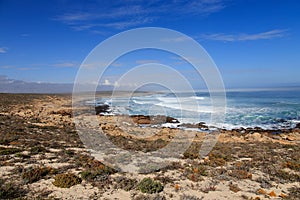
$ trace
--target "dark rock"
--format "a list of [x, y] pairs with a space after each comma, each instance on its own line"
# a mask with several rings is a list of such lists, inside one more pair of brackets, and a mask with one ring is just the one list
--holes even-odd
[[180, 127], [191, 128], [206, 129], [208, 129], [208, 126], [203, 122], [202, 122], [195, 124], [187, 123], [181, 124]]
[[139, 124], [149, 124], [151, 123], [150, 116], [138, 115], [132, 115], [131, 117], [134, 123]]
[[154, 116], [137, 115], [132, 115], [131, 117], [134, 122], [134, 123], [141, 124], [155, 124], [172, 123], [178, 123], [180, 122], [176, 119], [172, 117], [160, 115]]
[[266, 130], [267, 133], [273, 135], [277, 135], [282, 133], [282, 130]]
[[176, 119], [172, 117], [167, 116], [166, 118], [166, 122], [169, 123], [178, 123], [180, 122]]
[[53, 111], [49, 114], [57, 114], [63, 116], [67, 116], [72, 117], [72, 110], [60, 110], [56, 111]]
[[295, 128], [296, 128], [300, 129], [300, 123], [297, 123]]
[[105, 104], [101, 105], [95, 107], [96, 115], [97, 115], [101, 113], [109, 113], [109, 105]]
[[260, 127], [254, 127], [253, 129], [256, 131], [262, 131], [264, 130]]
[[284, 119], [283, 119], [277, 119], [276, 121], [279, 123], [284, 123], [288, 121]]

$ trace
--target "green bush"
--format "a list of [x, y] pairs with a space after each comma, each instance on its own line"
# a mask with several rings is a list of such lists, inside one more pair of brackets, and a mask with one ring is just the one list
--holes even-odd
[[18, 158], [23, 158], [24, 159], [29, 158], [32, 156], [25, 154], [23, 154], [19, 152], [20, 153], [17, 153], [14, 155]]
[[51, 168], [43, 167], [37, 167], [31, 168], [31, 167], [23, 171], [21, 177], [26, 184], [28, 183], [32, 183], [37, 181], [48, 174]]
[[10, 148], [0, 147], [0, 155], [7, 155], [14, 154], [23, 150], [15, 148]]
[[0, 199], [13, 199], [24, 196], [26, 192], [26, 191], [21, 188], [20, 187], [20, 186], [12, 184], [13, 183], [7, 183], [5, 180], [1, 179], [0, 180]]
[[161, 183], [150, 178], [145, 178], [138, 184], [138, 188], [141, 192], [146, 193], [152, 194], [153, 193], [158, 193], [162, 191], [163, 191], [163, 187]]
[[81, 178], [80, 178], [75, 175], [71, 173], [66, 173], [68, 174], [59, 174], [55, 176], [55, 181], [53, 183], [54, 186], [64, 188], [71, 188], [69, 187], [73, 186], [77, 184], [80, 184], [82, 182]]
[[120, 188], [126, 191], [129, 191], [135, 188], [136, 188], [137, 184], [137, 180], [124, 177], [116, 177], [115, 180], [117, 184], [117, 188]]
[[32, 147], [30, 150], [30, 153], [34, 155], [35, 154], [44, 153], [42, 152], [47, 152], [47, 151], [44, 147], [40, 146], [34, 146], [36, 147]]
[[85, 180], [92, 181], [105, 179], [111, 174], [115, 173], [115, 171], [114, 169], [104, 165], [102, 165], [91, 169], [81, 172], [81, 178]]

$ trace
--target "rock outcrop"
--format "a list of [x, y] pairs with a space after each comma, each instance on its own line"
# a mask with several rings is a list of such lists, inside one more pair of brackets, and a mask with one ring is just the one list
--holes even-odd
[[176, 119], [172, 117], [160, 115], [154, 116], [137, 115], [133, 115], [129, 117], [131, 117], [134, 123], [139, 124], [155, 124], [172, 123], [178, 123], [180, 122]]
[[103, 113], [109, 113], [109, 109], [110, 109], [109, 105], [105, 104], [101, 105], [95, 107], [96, 115]]

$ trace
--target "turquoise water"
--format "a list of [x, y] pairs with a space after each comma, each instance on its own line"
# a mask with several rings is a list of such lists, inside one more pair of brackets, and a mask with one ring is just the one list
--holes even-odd
[[269, 129], [294, 128], [297, 123], [300, 123], [300, 90], [295, 90], [293, 91], [270, 91], [248, 92], [227, 92], [226, 97], [226, 113], [224, 122], [220, 124], [213, 124], [211, 121], [211, 117], [213, 110], [209, 93], [199, 92], [194, 94], [188, 93], [183, 93], [176, 97], [172, 94], [157, 94], [127, 98], [103, 99], [99, 99], [99, 103], [105, 103], [110, 105], [114, 114], [125, 114], [134, 115], [138, 114], [147, 115], [165, 115], [177, 118], [182, 123], [195, 123], [204, 122], [209, 125], [229, 129], [243, 127], [259, 127]]

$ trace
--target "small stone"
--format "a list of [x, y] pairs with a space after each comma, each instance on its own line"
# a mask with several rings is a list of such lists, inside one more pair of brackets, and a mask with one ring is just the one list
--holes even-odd
[[284, 198], [288, 197], [287, 196], [286, 194], [282, 193], [279, 195], [279, 197]]
[[295, 141], [296, 139], [296, 138], [292, 136], [288, 136], [286, 139], [289, 141]]
[[263, 189], [258, 189], [257, 191], [257, 195], [258, 194], [264, 195], [268, 193]]
[[269, 194], [270, 197], [276, 197], [277, 196], [275, 192], [273, 191], [272, 190]]

